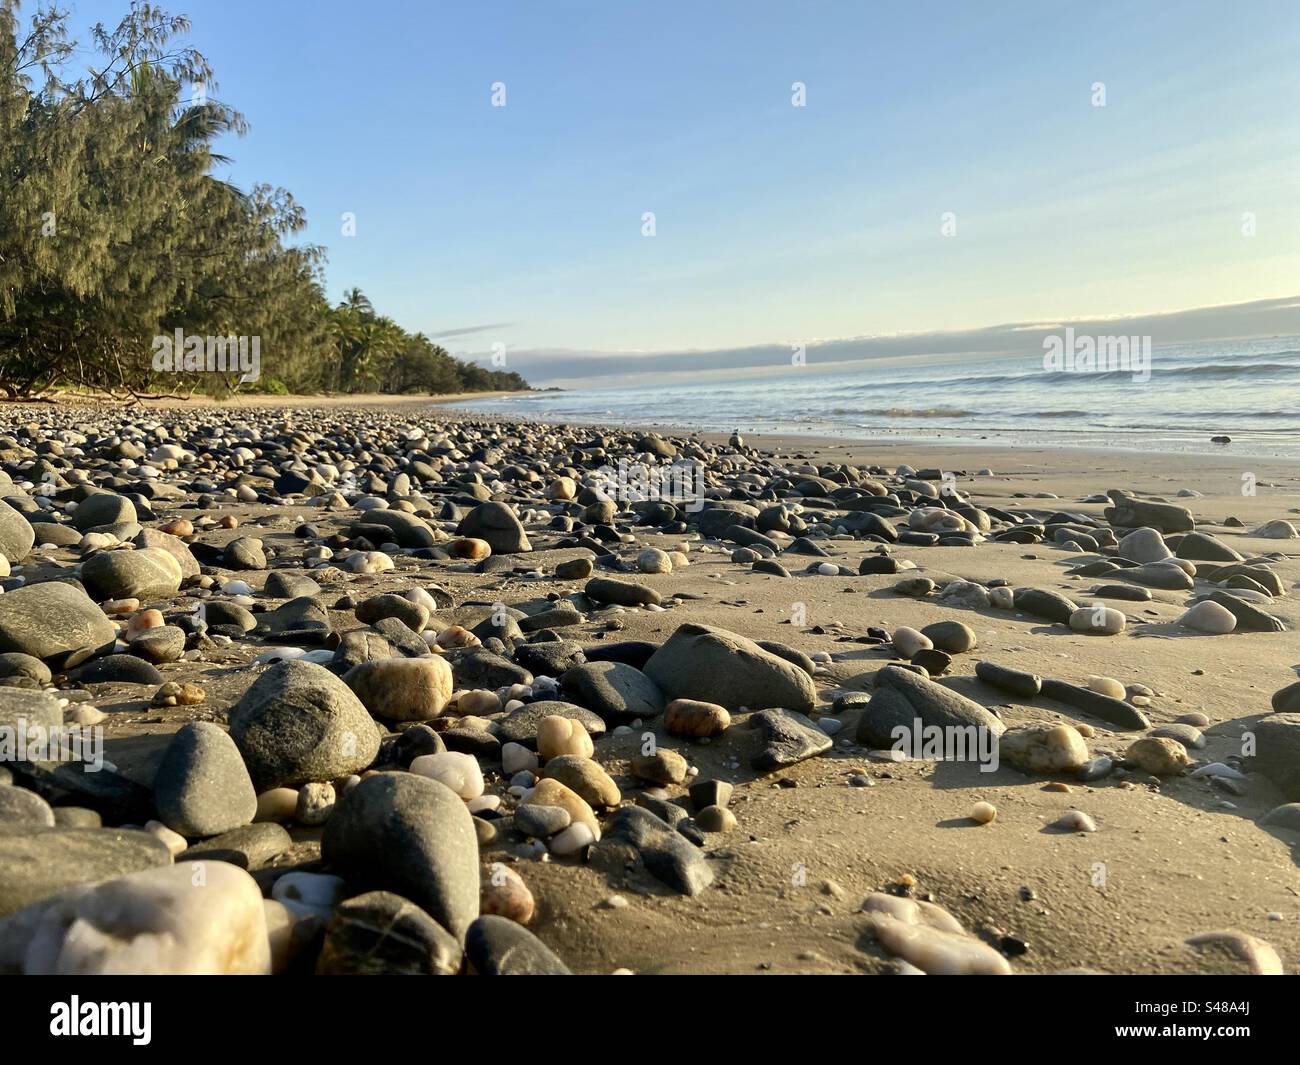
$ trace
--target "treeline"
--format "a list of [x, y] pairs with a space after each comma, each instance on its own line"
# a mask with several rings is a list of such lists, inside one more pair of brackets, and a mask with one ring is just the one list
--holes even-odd
[[[521, 376], [455, 359], [444, 348], [380, 315], [357, 289], [332, 307], [323, 292], [323, 248], [292, 242], [307, 224], [302, 209], [287, 191], [263, 184], [243, 191], [213, 172], [227, 160], [213, 149], [218, 137], [247, 129], [243, 116], [215, 98], [213, 72], [199, 51], [179, 43], [189, 22], [138, 0], [115, 28], [98, 25], [91, 31], [91, 55], [68, 35], [68, 14], [42, 4], [25, 18], [17, 0], [0, 0], [0, 396], [29, 397], [67, 388], [91, 388], [138, 396], [255, 389], [275, 392], [374, 391], [439, 393], [527, 388]], [[211, 357], [212, 338], [255, 338], [259, 365]], [[208, 338], [208, 359], [160, 358], [157, 351], [173, 337]]]

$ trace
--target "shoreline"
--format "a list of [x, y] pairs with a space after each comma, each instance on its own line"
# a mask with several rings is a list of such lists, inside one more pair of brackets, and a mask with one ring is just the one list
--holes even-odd
[[[742, 425], [739, 430], [746, 439], [784, 438], [859, 446], [920, 447], [1020, 450], [1059, 449], [1103, 452], [1120, 451], [1132, 454], [1159, 454], [1201, 458], [1222, 456], [1300, 463], [1300, 431], [1294, 441], [1279, 445], [1284, 449], [1295, 450], [1295, 454], [1277, 454], [1278, 445], [1256, 437], [1266, 435], [1271, 439], [1278, 434], [1237, 430], [1230, 444], [1215, 444], [1208, 437], [1215, 430], [1205, 430], [1206, 437], [1193, 438], [1189, 429], [1184, 440], [1170, 439], [1174, 430], [1154, 431], [1147, 437], [1136, 431], [1115, 434], [1132, 437], [1110, 445], [1097, 442], [1107, 431], [1100, 429], [972, 429], [935, 426], [932, 435], [915, 435], [901, 429], [847, 429], [837, 432], [811, 427], [802, 430], [783, 427], [748, 429]], [[435, 402], [470, 417], [497, 418], [536, 424], [564, 424], [616, 431], [652, 430], [666, 434], [726, 438], [732, 430], [716, 429], [696, 429], [671, 422], [642, 421], [614, 422], [595, 416], [577, 418], [537, 415], [517, 415], [512, 411], [471, 409], [461, 405], [489, 397], [475, 396]], [[1070, 436], [1089, 439], [1070, 440]]]
[[[849, 449], [854, 454], [870, 450], [896, 451], [906, 449], [927, 453], [1044, 453], [1091, 455], [1158, 455], [1231, 465], [1267, 463], [1300, 468], [1300, 456], [1253, 450], [1250, 436], [1237, 436], [1227, 445], [1188, 440], [1185, 448], [1135, 438], [1111, 444], [1058, 439], [1057, 434], [1095, 437], [1102, 433], [1092, 430], [967, 430], [953, 426], [950, 437], [907, 434], [904, 430], [847, 429], [839, 433], [811, 427], [805, 430], [785, 428], [748, 430], [741, 426], [742, 435], [753, 442], [782, 441], [785, 447]], [[167, 396], [124, 407], [128, 411], [238, 410], [243, 409], [329, 410], [348, 408], [426, 413], [436, 411], [448, 417], [539, 426], [571, 425], [609, 432], [651, 432], [725, 442], [732, 430], [702, 429], [652, 420], [622, 423], [595, 416], [578, 420], [493, 410], [477, 410], [465, 405], [490, 399], [542, 395], [546, 389], [527, 392], [504, 391], [421, 396], [368, 393], [329, 395], [288, 395], [253, 394], [222, 399], [196, 394], [188, 399]], [[40, 401], [0, 401], [0, 414], [79, 408], [90, 410], [123, 407], [122, 402], [101, 396], [62, 396]], [[1016, 439], [994, 434], [1021, 433]], [[945, 427], [935, 427], [934, 433], [945, 433]]]

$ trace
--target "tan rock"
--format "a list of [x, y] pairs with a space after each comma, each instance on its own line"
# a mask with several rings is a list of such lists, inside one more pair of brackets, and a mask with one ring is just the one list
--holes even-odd
[[390, 721], [425, 721], [435, 719], [442, 714], [453, 689], [453, 676], [451, 666], [440, 656], [431, 655], [412, 658], [395, 657], [364, 662], [350, 669], [343, 679], [373, 716]]
[[720, 734], [731, 725], [730, 713], [719, 704], [690, 699], [675, 699], [667, 704], [664, 714], [664, 725], [670, 734], [695, 738], [702, 738]]

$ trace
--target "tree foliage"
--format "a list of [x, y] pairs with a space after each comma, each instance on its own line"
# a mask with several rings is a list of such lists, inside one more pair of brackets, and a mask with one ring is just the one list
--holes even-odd
[[250, 385], [280, 391], [373, 390], [438, 392], [528, 387], [518, 375], [495, 373], [454, 359], [443, 349], [378, 315], [359, 289], [331, 308], [323, 292], [323, 249], [294, 241], [307, 224], [303, 211], [287, 191], [260, 184], [244, 191], [215, 175], [214, 168], [227, 161], [213, 149], [219, 137], [246, 132], [244, 116], [216, 98], [213, 72], [199, 51], [181, 43], [189, 23], [142, 0], [133, 0], [120, 23], [91, 30], [92, 59], [80, 69], [76, 58], [86, 53], [69, 38], [67, 13], [45, 4], [24, 20], [17, 0], [0, 0], [0, 392], [24, 397], [71, 385], [136, 394], [197, 388], [223, 391], [241, 387], [240, 372], [187, 374], [155, 369], [154, 340], [162, 336], [258, 337], [262, 376]]

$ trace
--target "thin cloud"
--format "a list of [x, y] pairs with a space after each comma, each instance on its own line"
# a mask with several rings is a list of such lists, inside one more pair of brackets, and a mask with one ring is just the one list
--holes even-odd
[[500, 330], [514, 327], [517, 323], [507, 322], [505, 323], [494, 323], [470, 326], [433, 332], [426, 332], [426, 336], [431, 340], [448, 339], [479, 334], [495, 330]]

